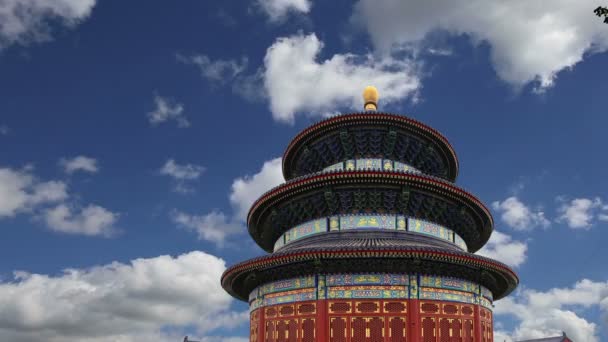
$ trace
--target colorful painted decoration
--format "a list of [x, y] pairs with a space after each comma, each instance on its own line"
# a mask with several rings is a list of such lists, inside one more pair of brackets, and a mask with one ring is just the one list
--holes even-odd
[[277, 241], [275, 243], [274, 248], [273, 250], [275, 251], [284, 246], [285, 244], [285, 235], [281, 235]]
[[468, 247], [465, 242], [458, 234], [454, 234], [454, 242], [457, 246], [466, 251], [468, 250]]
[[340, 219], [340, 230], [355, 229], [369, 228], [388, 229], [395, 229], [395, 216], [385, 215], [352, 215], [348, 216], [342, 216]]
[[479, 292], [479, 285], [471, 282], [456, 278], [448, 277], [421, 275], [420, 278], [420, 287], [430, 287], [455, 290], [475, 293], [478, 294]]
[[432, 276], [434, 275], [370, 273], [372, 274], [335, 274], [301, 277], [283, 280], [265, 284], [253, 290], [249, 296], [249, 303], [252, 310], [259, 307], [294, 302], [323, 299], [418, 299], [450, 301], [472, 304], [479, 304], [492, 310], [492, 293], [486, 288], [466, 280], [450, 277]]
[[285, 244], [292, 242], [301, 238], [320, 233], [327, 232], [327, 221], [324, 217], [323, 219], [321, 219], [310, 221], [291, 229], [284, 234], [285, 240]]
[[259, 295], [264, 295], [277, 292], [299, 289], [306, 288], [312, 288], [316, 287], [315, 276], [309, 276], [303, 277], [295, 278], [268, 283], [264, 285], [259, 288]]
[[317, 300], [316, 293], [316, 289], [312, 288], [313, 289], [303, 289], [285, 292], [278, 293], [265, 296], [263, 302], [265, 306], [294, 302], [313, 300]]
[[381, 170], [382, 168], [382, 159], [377, 159], [367, 158], [365, 159], [357, 159], [356, 162], [356, 169], [359, 170]]
[[[455, 233], [449, 229], [439, 225], [423, 220], [412, 218], [408, 218], [407, 228], [409, 232], [414, 232], [431, 236], [435, 237], [452, 242], [464, 250], [466, 250], [466, 245], [462, 239]], [[459, 243], [455, 243], [456, 239], [458, 239]]]
[[491, 301], [493, 301], [493, 295], [491, 291], [485, 287], [480, 285], [480, 294], [484, 297], [490, 300]]
[[338, 287], [328, 288], [327, 293], [327, 298], [332, 299], [358, 299], [356, 298], [366, 299], [370, 298], [377, 299], [387, 298], [398, 299], [408, 298], [408, 292], [406, 286], [362, 286], [358, 287]]
[[476, 304], [475, 301], [475, 294], [467, 292], [457, 291], [444, 289], [432, 288], [420, 287], [419, 289], [420, 293], [419, 298], [422, 299], [433, 300], [450, 301], [454, 301], [464, 303]]
[[453, 243], [460, 248], [466, 251], [467, 247], [463, 239], [451, 230], [442, 226], [427, 221], [403, 216], [371, 214], [367, 215], [360, 215], [350, 215], [334, 216], [314, 220], [304, 223], [286, 231], [275, 243], [274, 248], [275, 251], [288, 244], [299, 239], [313, 235], [330, 231], [348, 230], [357, 229], [376, 229], [408, 231], [427, 235], [442, 239]]
[[418, 169], [406, 164], [388, 159], [372, 158], [348, 160], [342, 162], [336, 163], [326, 167], [322, 170], [327, 172], [344, 170], [348, 171], [361, 170], [378, 170], [389, 171], [408, 172], [421, 173]]
[[326, 285], [329, 286], [364, 285], [407, 285], [409, 282], [408, 275], [398, 274], [339, 274], [335, 275], [326, 275]]

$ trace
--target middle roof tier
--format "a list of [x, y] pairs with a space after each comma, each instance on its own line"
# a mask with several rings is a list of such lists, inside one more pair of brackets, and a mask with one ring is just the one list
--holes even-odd
[[291, 180], [271, 190], [259, 198], [250, 209], [247, 220], [249, 232], [258, 245], [268, 252], [272, 252], [276, 241], [288, 230], [298, 225], [313, 220], [336, 215], [372, 214], [402, 215], [435, 223], [451, 230], [463, 239], [470, 252], [478, 251], [487, 241], [493, 229], [493, 219], [488, 209], [474, 196], [450, 182], [431, 176], [409, 172], [365, 171], [331, 171], [308, 175]]

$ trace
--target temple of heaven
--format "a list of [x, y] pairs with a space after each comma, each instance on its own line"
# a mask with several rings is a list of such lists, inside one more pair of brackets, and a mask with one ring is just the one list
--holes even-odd
[[306, 342], [321, 341], [344, 342], [417, 342], [493, 341], [493, 301], [504, 297], [515, 289], [519, 281], [513, 270], [498, 261], [473, 254], [487, 242], [493, 230], [493, 219], [487, 207], [470, 193], [454, 184], [459, 170], [458, 158], [448, 140], [436, 130], [408, 117], [377, 111], [378, 92], [372, 86], [364, 90], [365, 111], [335, 116], [308, 127], [293, 139], [284, 153], [282, 165], [286, 182], [262, 195], [250, 209], [247, 219], [249, 233], [256, 243], [269, 254], [239, 263], [226, 270], [221, 279], [223, 288], [234, 297], [250, 304], [250, 342]]

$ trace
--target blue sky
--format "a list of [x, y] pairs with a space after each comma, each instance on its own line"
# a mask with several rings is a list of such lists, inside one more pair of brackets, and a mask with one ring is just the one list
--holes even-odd
[[450, 1], [370, 1], [258, 0], [249, 2], [64, 0], [50, 1], [8, 0], [0, 10], [0, 322], [0, 341], [175, 341], [185, 334], [207, 341], [244, 341], [247, 334], [247, 307], [230, 299], [218, 285], [225, 266], [263, 253], [247, 236], [243, 218], [256, 196], [282, 182], [279, 158], [292, 137], [305, 127], [325, 117], [362, 108], [360, 93], [367, 84], [380, 88], [380, 109], [409, 115], [441, 131], [452, 142], [461, 163], [458, 184], [474, 193], [493, 210], [497, 230], [482, 253], [514, 266], [522, 280], [518, 291], [495, 305], [497, 337], [542, 337], [564, 330], [577, 341], [608, 341], [608, 251], [608, 201], [606, 115], [608, 26], [591, 13], [598, 3], [578, 0]]

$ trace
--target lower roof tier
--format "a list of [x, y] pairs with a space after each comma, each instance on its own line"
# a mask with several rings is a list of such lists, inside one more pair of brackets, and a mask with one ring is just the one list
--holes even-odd
[[516, 274], [507, 266], [491, 259], [453, 249], [427, 246], [422, 243], [414, 246], [410, 240], [378, 236], [370, 236], [362, 238], [339, 237], [333, 242], [340, 241], [339, 246], [326, 239], [269, 255], [249, 260], [230, 267], [222, 276], [222, 285], [226, 291], [236, 298], [246, 301], [250, 293], [257, 287], [268, 282], [301, 276], [319, 274], [362, 273], [376, 272], [383, 273], [417, 273], [466, 279], [488, 288], [493, 294], [495, 299], [503, 298], [516, 288], [519, 280]]
[[373, 171], [334, 171], [310, 175], [292, 180], [273, 189], [265, 194], [253, 204], [247, 219], [249, 232], [258, 245], [268, 252], [272, 252], [275, 243], [287, 230], [309, 221], [337, 215], [371, 214], [402, 215], [435, 223], [449, 229], [462, 238], [471, 253], [479, 250], [488, 240], [493, 229], [493, 219], [488, 209], [475, 197], [452, 183], [427, 175], [407, 172]]

